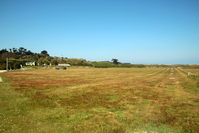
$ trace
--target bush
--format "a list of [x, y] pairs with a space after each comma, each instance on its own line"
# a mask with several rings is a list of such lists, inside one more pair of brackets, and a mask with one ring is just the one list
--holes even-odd
[[6, 64], [4, 63], [5, 64], [0, 64], [0, 70], [5, 70], [6, 68]]
[[137, 68], [143, 68], [147, 66], [140, 64], [136, 64], [124, 63], [125, 64], [120, 64], [119, 67], [132, 68], [132, 67]]
[[95, 62], [91, 63], [93, 64], [93, 67], [100, 68], [107, 68], [116, 67], [117, 65], [110, 63], [112, 62], [105, 61], [107, 62]]

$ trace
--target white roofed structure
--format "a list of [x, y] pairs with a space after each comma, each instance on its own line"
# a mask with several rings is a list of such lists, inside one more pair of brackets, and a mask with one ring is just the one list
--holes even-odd
[[72, 65], [68, 64], [58, 64], [58, 66], [63, 66], [68, 67]]

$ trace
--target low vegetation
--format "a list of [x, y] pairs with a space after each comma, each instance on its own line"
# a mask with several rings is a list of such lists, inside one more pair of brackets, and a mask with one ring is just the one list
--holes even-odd
[[[18, 48], [14, 48], [10, 49], [9, 50], [5, 49], [0, 50], [0, 70], [5, 70], [6, 68], [6, 59], [7, 57], [9, 62], [8, 65], [8, 69], [17, 69], [21, 68], [21, 64], [22, 66], [26, 66], [25, 63], [28, 62], [35, 62], [35, 64], [37, 67], [38, 69], [38, 66], [55, 66], [59, 64], [69, 64], [73, 66], [86, 66], [98, 68], [108, 68], [117, 67], [128, 68], [133, 67], [142, 68], [147, 66], [145, 65], [138, 64], [122, 63], [117, 60], [119, 59], [113, 59], [110, 61], [101, 61], [95, 62], [88, 61], [84, 59], [73, 58], [61, 57], [56, 57], [50, 56], [46, 50], [43, 50], [39, 53], [35, 53], [22, 47]], [[153, 67], [155, 66], [158, 67], [168, 66], [166, 65], [149, 65]]]
[[4, 82], [0, 83], [0, 132], [69, 132], [107, 132], [130, 133], [135, 132], [144, 133], [148, 132], [159, 133], [195, 133], [199, 132], [199, 79], [194, 79], [188, 78], [186, 73], [190, 71], [195, 73], [199, 73], [199, 69], [186, 69], [161, 67], [159, 68], [154, 67], [138, 68], [83, 68], [73, 67], [66, 70], [45, 69], [41, 69], [25, 71], [15, 71], [0, 74]]

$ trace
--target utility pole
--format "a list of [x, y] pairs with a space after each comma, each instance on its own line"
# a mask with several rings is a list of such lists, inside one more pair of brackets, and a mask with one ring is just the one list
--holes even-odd
[[6, 58], [6, 69], [8, 72], [8, 58]]

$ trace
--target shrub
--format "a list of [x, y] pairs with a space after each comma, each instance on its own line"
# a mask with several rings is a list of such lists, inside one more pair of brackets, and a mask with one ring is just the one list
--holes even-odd
[[111, 62], [106, 61], [104, 62], [95, 62], [91, 63], [93, 64], [93, 67], [100, 68], [105, 68], [116, 67], [117, 65], [111, 63]]

